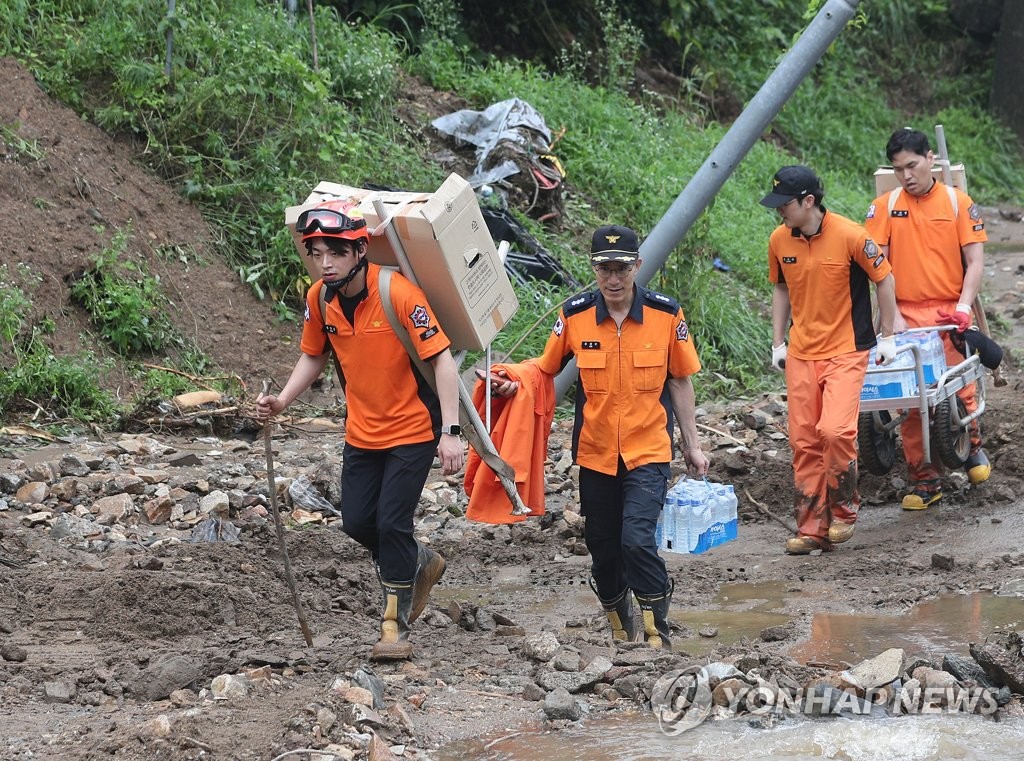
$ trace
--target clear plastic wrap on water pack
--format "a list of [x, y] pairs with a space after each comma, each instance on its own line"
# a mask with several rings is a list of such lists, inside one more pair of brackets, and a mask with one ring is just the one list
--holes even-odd
[[[918, 386], [913, 352], [900, 352], [885, 373], [867, 373], [861, 393], [861, 400], [868, 400], [911, 397], [918, 395]], [[921, 364], [926, 387], [933, 385], [946, 370], [946, 363], [942, 340], [938, 331], [904, 333], [896, 335], [896, 348], [914, 343], [919, 347]], [[869, 353], [868, 368], [877, 368], [875, 347]]]
[[683, 476], [668, 491], [664, 508], [658, 522], [656, 533], [659, 549], [671, 552], [699, 554], [737, 537], [738, 515], [736, 494], [732, 485], [692, 479]]

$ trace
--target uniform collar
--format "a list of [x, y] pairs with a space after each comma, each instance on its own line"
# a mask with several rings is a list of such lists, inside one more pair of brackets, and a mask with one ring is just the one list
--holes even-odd
[[[644, 289], [634, 283], [633, 290], [633, 299], [627, 317], [631, 318], [638, 323], [643, 324], [643, 315], [642, 298], [647, 289]], [[603, 295], [599, 290], [596, 293], [596, 305], [595, 316], [596, 324], [600, 324], [606, 319], [611, 318]]]
[[936, 192], [936, 191], [943, 183], [933, 178], [932, 186], [922, 195], [915, 197], [922, 199], [928, 198], [931, 195]]
[[809, 239], [821, 234], [827, 225], [830, 215], [827, 209], [822, 205], [823, 216], [820, 225], [816, 232], [809, 236], [805, 235], [800, 228], [791, 228], [791, 237]]

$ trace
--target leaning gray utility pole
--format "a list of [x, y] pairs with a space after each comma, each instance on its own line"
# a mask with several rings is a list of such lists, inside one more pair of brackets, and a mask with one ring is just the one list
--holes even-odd
[[[636, 279], [639, 284], [646, 285], [660, 268], [754, 144], [854, 15], [860, 0], [828, 0], [730, 128], [642, 244], [639, 250], [643, 261]], [[555, 380], [556, 395], [560, 398], [578, 376], [574, 360], [566, 366]]]

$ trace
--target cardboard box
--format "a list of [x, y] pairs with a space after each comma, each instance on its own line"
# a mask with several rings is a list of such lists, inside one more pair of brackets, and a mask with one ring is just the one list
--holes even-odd
[[398, 259], [385, 234], [372, 235], [382, 220], [373, 205], [378, 200], [384, 207], [384, 220], [391, 218], [412, 271], [455, 350], [483, 350], [519, 309], [517, 297], [485, 224], [472, 185], [453, 173], [434, 194], [380, 192], [323, 182], [318, 185], [303, 204], [286, 209], [286, 220], [298, 251], [313, 279], [320, 277], [293, 227], [300, 212], [325, 200], [339, 198], [351, 200], [366, 220], [371, 233], [368, 258], [376, 264], [397, 265]]
[[[900, 183], [896, 178], [892, 166], [881, 166], [874, 174], [876, 193], [876, 197], [900, 187]], [[965, 168], [963, 164], [951, 164], [950, 169], [953, 182], [953, 186], [966, 193], [967, 192]], [[942, 181], [942, 170], [937, 162], [932, 169], [932, 175], [937, 181]]]

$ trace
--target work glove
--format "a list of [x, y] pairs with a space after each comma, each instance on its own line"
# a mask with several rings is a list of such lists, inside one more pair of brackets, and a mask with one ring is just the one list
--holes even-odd
[[876, 351], [876, 364], [886, 366], [892, 363], [896, 356], [896, 348], [895, 335], [891, 335], [887, 337], [877, 336]]
[[971, 313], [970, 306], [965, 304], [959, 303], [952, 315], [941, 310], [937, 311], [937, 315], [942, 324], [950, 324], [955, 325], [957, 333], [963, 333], [970, 327], [971, 321]]
[[783, 342], [778, 346], [772, 346], [772, 359], [771, 363], [773, 368], [779, 371], [784, 371], [787, 357], [787, 344]]

